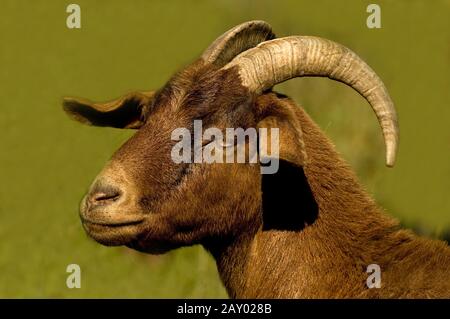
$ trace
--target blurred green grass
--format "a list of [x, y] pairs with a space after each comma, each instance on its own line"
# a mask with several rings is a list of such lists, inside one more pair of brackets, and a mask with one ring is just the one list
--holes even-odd
[[[382, 30], [369, 30], [365, 25], [367, 1], [346, 1], [345, 5], [334, 1], [144, 1], [76, 1], [82, 8], [82, 29], [67, 30], [65, 9], [70, 1], [22, 1], [3, 0], [0, 21], [0, 125], [1, 129], [0, 176], [0, 297], [226, 297], [212, 259], [199, 247], [181, 249], [162, 256], [147, 256], [122, 248], [109, 248], [96, 244], [86, 237], [78, 219], [78, 203], [91, 181], [110, 156], [133, 132], [87, 127], [69, 121], [61, 110], [61, 97], [74, 94], [96, 100], [106, 100], [136, 89], [148, 90], [160, 87], [172, 73], [191, 61], [219, 35], [232, 26], [246, 20], [261, 19], [270, 22], [279, 36], [298, 34], [314, 35], [332, 39], [351, 48], [366, 60], [384, 80], [396, 104], [400, 116], [401, 142], [397, 166], [393, 169], [384, 168], [384, 151], [380, 132], [374, 116], [362, 98], [344, 85], [325, 79], [297, 79], [278, 86], [278, 90], [290, 95], [310, 113], [353, 167], [368, 190], [387, 211], [408, 225], [419, 225], [435, 236], [450, 228], [450, 205], [448, 192], [450, 188], [450, 130], [448, 126], [450, 113], [450, 1], [376, 1], [382, 7]], [[66, 265], [78, 263], [82, 270], [82, 289], [66, 288]]]

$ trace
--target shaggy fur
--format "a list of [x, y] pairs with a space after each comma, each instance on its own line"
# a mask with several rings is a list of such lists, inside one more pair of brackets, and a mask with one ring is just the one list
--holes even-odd
[[[244, 233], [234, 243], [216, 251], [211, 249], [216, 257], [219, 270], [231, 297], [270, 298], [432, 298], [450, 296], [449, 268], [450, 264], [450, 248], [443, 242], [417, 237], [412, 232], [400, 229], [397, 222], [384, 214], [362, 188], [351, 170], [336, 152], [330, 142], [304, 111], [287, 98], [280, 98], [271, 93], [260, 97], [257, 103], [282, 105], [295, 109], [304, 133], [304, 140], [309, 160], [304, 169], [304, 174], [294, 172], [301, 169], [284, 164], [278, 174], [283, 175], [273, 187], [280, 194], [287, 193], [293, 197], [280, 199], [297, 205], [283, 205], [284, 215], [302, 216], [298, 218], [290, 216], [288, 224], [280, 228], [264, 227], [264, 218], [255, 234]], [[382, 272], [382, 289], [368, 289], [366, 285], [367, 274], [366, 269], [368, 264], [379, 264]], [[261, 209], [260, 216], [265, 216], [267, 212]], [[263, 202], [270, 194], [263, 194]], [[297, 187], [303, 183], [308, 186]], [[272, 209], [277, 209], [278, 202]]]

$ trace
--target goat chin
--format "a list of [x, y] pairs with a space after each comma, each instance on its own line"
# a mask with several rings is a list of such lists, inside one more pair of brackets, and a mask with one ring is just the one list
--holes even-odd
[[108, 246], [119, 246], [124, 245], [128, 243], [136, 238], [137, 230], [139, 226], [137, 225], [112, 226], [96, 224], [87, 222], [83, 222], [83, 226], [87, 234], [93, 239], [103, 245]]
[[171, 250], [178, 248], [178, 246], [173, 245], [166, 243], [156, 241], [143, 243], [141, 240], [137, 239], [125, 244], [126, 248], [127, 247], [143, 253], [152, 254], [156, 255], [163, 254]]

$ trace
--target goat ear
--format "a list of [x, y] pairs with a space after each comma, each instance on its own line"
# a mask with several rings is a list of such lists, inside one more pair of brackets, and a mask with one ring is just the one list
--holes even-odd
[[296, 115], [295, 104], [286, 99], [279, 98], [277, 95], [272, 93], [261, 96], [257, 101], [257, 106], [261, 113], [261, 119], [258, 124], [258, 129], [267, 128], [267, 134], [260, 134], [259, 145], [266, 145], [268, 149], [266, 153], [261, 152], [260, 158], [270, 157], [273, 152], [270, 148], [271, 142], [271, 129], [278, 128], [279, 132], [279, 160], [288, 162], [296, 166], [301, 167], [305, 166], [307, 160], [307, 156], [303, 138], [303, 134], [298, 117]]
[[88, 125], [136, 129], [140, 128], [143, 124], [142, 115], [142, 111], [143, 107], [150, 104], [155, 92], [133, 92], [122, 97], [108, 102], [100, 103], [91, 102], [90, 100], [68, 97], [64, 98], [63, 103], [64, 110], [72, 119]]

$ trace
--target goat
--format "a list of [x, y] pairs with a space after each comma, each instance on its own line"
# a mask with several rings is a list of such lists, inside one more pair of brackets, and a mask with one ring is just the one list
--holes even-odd
[[[398, 128], [395, 108], [382, 81], [364, 61], [346, 47], [326, 39], [304, 36], [276, 38], [270, 26], [262, 21], [250, 21], [234, 27], [214, 41], [201, 57], [175, 75], [159, 91], [131, 93], [111, 102], [98, 103], [76, 98], [65, 98], [63, 105], [66, 112], [77, 121], [91, 125], [138, 129], [136, 133], [116, 152], [95, 180], [80, 205], [80, 215], [85, 232], [99, 243], [110, 246], [123, 245], [142, 252], [157, 254], [179, 247], [200, 244], [215, 258], [219, 274], [231, 298], [399, 298], [450, 297], [450, 249], [444, 242], [419, 237], [408, 230], [400, 229], [398, 222], [384, 213], [362, 187], [346, 162], [338, 155], [330, 141], [304, 110], [286, 96], [272, 91], [273, 85], [295, 77], [310, 76], [324, 76], [345, 83], [361, 94], [370, 104], [380, 123], [386, 146], [386, 162], [389, 167], [394, 165], [398, 141]], [[175, 128], [193, 129], [193, 121], [200, 119], [205, 127], [214, 127], [223, 130], [228, 127], [279, 129], [279, 170], [275, 175], [261, 175], [259, 169], [262, 164], [240, 163], [174, 163], [170, 154], [175, 143], [171, 135]], [[366, 267], [375, 263], [381, 268], [381, 288], [368, 288]]]

